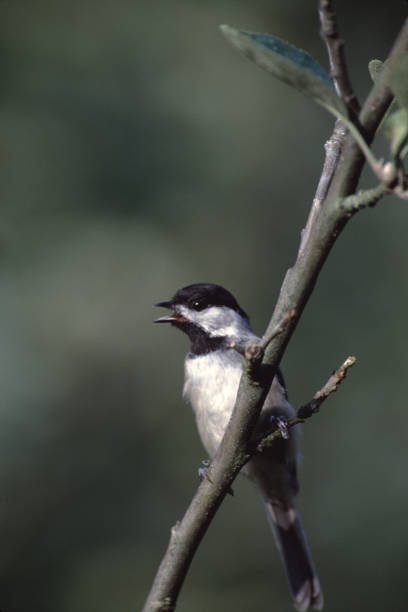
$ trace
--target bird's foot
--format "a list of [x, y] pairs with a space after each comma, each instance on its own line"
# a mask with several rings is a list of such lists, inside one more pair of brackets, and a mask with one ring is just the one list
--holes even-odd
[[[209, 475], [209, 467], [211, 462], [210, 459], [204, 459], [206, 460], [202, 460], [202, 467], [198, 467], [198, 476], [201, 482], [202, 481], [206, 478], [212, 485], [212, 481]], [[234, 494], [233, 489], [230, 487], [228, 491], [229, 494], [233, 496]]]
[[281, 416], [271, 416], [271, 423], [273, 427], [279, 430], [283, 439], [288, 439], [289, 437], [289, 432], [287, 426], [287, 419]]
[[202, 466], [198, 468], [198, 476], [200, 481], [202, 481], [206, 478], [211, 482], [212, 482], [209, 476], [209, 473], [210, 459], [205, 459], [203, 460], [202, 461]]

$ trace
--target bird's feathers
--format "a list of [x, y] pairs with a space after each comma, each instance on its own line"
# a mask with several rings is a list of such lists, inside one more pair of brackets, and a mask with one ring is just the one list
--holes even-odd
[[[233, 410], [242, 373], [243, 357], [234, 347], [243, 347], [246, 343], [260, 341], [250, 329], [249, 319], [230, 292], [218, 285], [202, 283], [185, 287], [177, 292], [171, 300], [157, 305], [173, 310], [173, 315], [159, 318], [158, 322], [169, 322], [186, 333], [191, 340], [191, 347], [185, 361], [185, 379], [183, 396], [191, 405], [194, 411], [201, 440], [210, 457], [214, 456], [221, 441]], [[296, 471], [298, 450], [298, 437], [296, 429], [292, 428], [287, 439], [278, 439], [260, 454], [254, 455], [241, 471], [258, 486], [282, 558], [295, 607], [300, 612], [305, 612], [309, 606], [319, 610], [323, 607], [323, 598], [294, 501], [298, 488]], [[289, 402], [282, 376], [279, 370], [272, 383], [262, 408], [254, 436], [270, 431], [273, 419], [279, 418], [290, 419], [295, 413]]]

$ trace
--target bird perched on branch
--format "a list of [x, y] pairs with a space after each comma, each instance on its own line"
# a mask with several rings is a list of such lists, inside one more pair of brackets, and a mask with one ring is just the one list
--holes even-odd
[[[183, 396], [191, 405], [195, 413], [199, 433], [204, 446], [211, 458], [215, 455], [229, 421], [235, 402], [242, 372], [243, 355], [232, 347], [241, 346], [248, 342], [257, 343], [261, 340], [251, 331], [248, 317], [231, 293], [219, 285], [200, 283], [181, 288], [169, 301], [159, 302], [156, 306], [171, 309], [170, 314], [159, 318], [155, 322], [170, 323], [187, 334], [192, 344], [185, 360], [185, 376]], [[282, 558], [295, 608], [303, 612], [310, 607], [320, 610], [323, 606], [323, 597], [318, 578], [313, 565], [294, 499], [298, 490], [297, 473], [298, 439], [296, 429], [292, 428], [287, 438], [276, 440], [260, 454], [253, 457], [241, 471], [258, 486], [275, 539]], [[290, 419], [296, 414], [289, 403], [282, 374], [278, 370], [264, 402], [256, 428], [256, 435], [270, 430], [273, 419]]]

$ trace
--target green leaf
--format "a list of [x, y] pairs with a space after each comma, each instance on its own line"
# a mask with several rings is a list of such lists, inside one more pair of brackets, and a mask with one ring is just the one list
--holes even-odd
[[231, 44], [256, 64], [269, 72], [276, 77], [306, 94], [344, 123], [351, 132], [373, 170], [378, 174], [379, 164], [356, 125], [349, 119], [346, 107], [342, 100], [336, 93], [331, 80], [328, 75], [318, 63], [307, 53], [274, 36], [263, 34], [241, 31], [226, 25], [219, 26], [224, 35]]
[[341, 99], [336, 93], [330, 78], [321, 66], [306, 52], [282, 40], [271, 35], [241, 31], [226, 25], [221, 25], [221, 30], [229, 42], [253, 62], [276, 77], [306, 94], [338, 117], [347, 116], [347, 111]]
[[398, 162], [404, 158], [407, 152], [408, 140], [408, 108], [401, 108], [390, 115], [386, 121], [384, 127], [384, 132], [386, 136], [390, 141], [390, 149], [394, 160]]
[[377, 79], [383, 68], [384, 64], [381, 60], [377, 59], [374, 59], [369, 62], [368, 67], [369, 73], [371, 78], [374, 83], [378, 80]]
[[399, 105], [403, 108], [408, 108], [408, 52], [404, 52], [387, 62], [388, 80], [389, 85]]

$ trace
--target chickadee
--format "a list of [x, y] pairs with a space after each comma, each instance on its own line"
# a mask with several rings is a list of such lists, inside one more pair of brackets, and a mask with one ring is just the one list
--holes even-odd
[[[215, 455], [228, 423], [234, 406], [242, 372], [243, 356], [233, 348], [233, 344], [241, 346], [247, 342], [258, 342], [259, 338], [251, 331], [248, 317], [231, 293], [219, 285], [199, 283], [187, 286], [179, 290], [171, 300], [159, 303], [155, 305], [171, 309], [171, 314], [159, 318], [154, 322], [168, 322], [189, 335], [191, 346], [185, 360], [185, 378], [183, 396], [191, 405], [195, 413], [199, 433], [204, 446], [211, 458]], [[323, 608], [323, 597], [318, 578], [313, 565], [294, 500], [298, 488], [297, 475], [298, 435], [293, 427], [288, 438], [277, 440], [259, 455], [253, 457], [241, 471], [258, 486], [275, 539], [282, 558], [295, 608], [300, 612], [307, 610], [310, 606], [318, 610]], [[295, 413], [289, 402], [282, 374], [279, 370], [273, 381], [263, 406], [256, 429], [257, 434], [270, 430], [272, 418], [282, 417], [289, 420]]]

